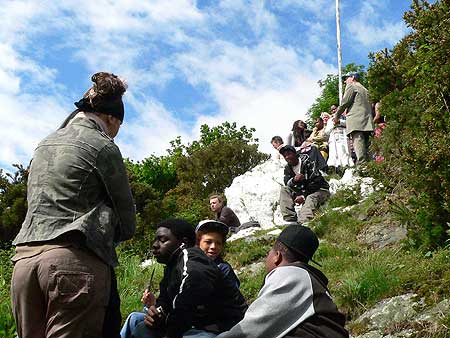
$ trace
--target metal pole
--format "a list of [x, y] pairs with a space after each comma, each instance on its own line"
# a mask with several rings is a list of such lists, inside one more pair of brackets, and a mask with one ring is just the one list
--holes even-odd
[[336, 0], [336, 30], [337, 40], [338, 72], [338, 76], [339, 98], [339, 104], [341, 103], [343, 94], [342, 75], [342, 54], [341, 47], [340, 26], [340, 17], [339, 0]]

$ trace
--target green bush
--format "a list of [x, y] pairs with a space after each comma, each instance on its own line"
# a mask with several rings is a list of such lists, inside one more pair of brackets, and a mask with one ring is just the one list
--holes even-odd
[[450, 23], [450, 5], [448, 1], [440, 1], [430, 4], [425, 1], [414, 0], [411, 11], [404, 14], [405, 23], [413, 30], [390, 51], [384, 50], [370, 55], [371, 60], [368, 70], [369, 91], [374, 99], [381, 100], [380, 112], [386, 116], [387, 124], [380, 138], [375, 140], [376, 147], [381, 149], [386, 162], [373, 172], [379, 174], [385, 186], [394, 189], [400, 184], [408, 190], [410, 198], [405, 202], [411, 211], [409, 234], [411, 246], [425, 250], [442, 246], [447, 239], [448, 221], [450, 217], [450, 158], [447, 153], [450, 142], [450, 63], [450, 31], [448, 27]]

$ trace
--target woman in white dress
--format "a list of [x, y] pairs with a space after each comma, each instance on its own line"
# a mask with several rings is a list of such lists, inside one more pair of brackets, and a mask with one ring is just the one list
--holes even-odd
[[[339, 168], [350, 167], [354, 165], [354, 163], [351, 157], [348, 146], [347, 137], [345, 131], [345, 116], [341, 115], [339, 123], [340, 124], [334, 125], [333, 118], [327, 113], [322, 113], [322, 119], [327, 119], [325, 133], [329, 135], [329, 141], [328, 139], [329, 149], [329, 156], [326, 164], [330, 167], [335, 167], [337, 171]], [[333, 105], [330, 112], [335, 113], [337, 107]]]

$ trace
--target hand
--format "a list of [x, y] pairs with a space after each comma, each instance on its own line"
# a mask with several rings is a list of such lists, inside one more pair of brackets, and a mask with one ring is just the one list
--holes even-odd
[[141, 301], [145, 306], [149, 307], [156, 304], [156, 298], [154, 294], [150, 291], [147, 289], [145, 289], [142, 296]]
[[303, 174], [296, 174], [293, 179], [294, 182], [298, 182], [302, 181], [305, 177]]
[[145, 325], [149, 327], [153, 327], [155, 324], [155, 322], [163, 317], [163, 315], [160, 310], [159, 312], [157, 309], [154, 305], [151, 305], [147, 310], [144, 320]]
[[299, 196], [297, 196], [294, 200], [295, 203], [299, 205], [304, 203], [305, 201], [305, 199], [303, 195]]

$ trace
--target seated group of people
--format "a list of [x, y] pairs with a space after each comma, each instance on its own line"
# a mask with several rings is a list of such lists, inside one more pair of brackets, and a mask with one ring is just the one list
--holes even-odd
[[166, 265], [157, 298], [150, 290], [145, 290], [142, 299], [144, 306], [144, 312], [134, 312], [129, 315], [121, 332], [121, 338], [158, 338], [162, 337], [181, 338], [204, 338], [297, 337], [348, 337], [348, 333], [344, 327], [345, 319], [331, 299], [327, 286], [328, 280], [320, 271], [309, 264], [319, 244], [317, 237], [310, 228], [299, 225], [290, 225], [282, 231], [266, 258], [266, 278], [257, 298], [248, 308], [239, 288], [239, 281], [231, 266], [221, 258], [229, 227], [220, 221], [206, 220], [199, 223], [195, 230], [188, 222], [180, 219], [171, 219], [162, 222], [157, 226], [156, 237], [152, 247], [154, 256], [158, 262]]

